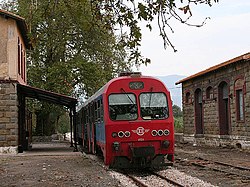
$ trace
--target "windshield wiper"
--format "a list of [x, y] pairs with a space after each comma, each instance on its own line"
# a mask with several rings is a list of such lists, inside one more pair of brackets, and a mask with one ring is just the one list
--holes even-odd
[[128, 94], [127, 94], [123, 88], [121, 88], [121, 91], [126, 94], [126, 95], [130, 101], [133, 105], [135, 104]]

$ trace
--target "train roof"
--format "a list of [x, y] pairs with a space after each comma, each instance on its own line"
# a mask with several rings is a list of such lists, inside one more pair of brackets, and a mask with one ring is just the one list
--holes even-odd
[[104, 93], [105, 93], [110, 84], [111, 84], [116, 81], [119, 80], [129, 79], [134, 78], [139, 78], [150, 79], [154, 79], [160, 81], [160, 80], [154, 77], [148, 76], [144, 76], [140, 74], [142, 73], [138, 72], [134, 72], [136, 73], [121, 73], [120, 72], [119, 77], [115, 78], [112, 79], [108, 82], [102, 87], [93, 95], [84, 102], [83, 104], [78, 107], [78, 111], [79, 110], [83, 107], [87, 105], [94, 100]]

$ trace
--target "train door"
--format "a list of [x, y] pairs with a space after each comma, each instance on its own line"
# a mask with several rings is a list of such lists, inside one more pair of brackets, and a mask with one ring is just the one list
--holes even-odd
[[88, 152], [91, 153], [92, 153], [92, 138], [93, 134], [92, 136], [93, 126], [93, 103], [91, 103], [88, 108], [89, 110], [89, 117], [88, 132]]
[[83, 137], [84, 141], [83, 143], [84, 151], [88, 152], [89, 150], [89, 125], [90, 121], [89, 112], [89, 108], [87, 105], [85, 109], [84, 107], [85, 119], [83, 127]]
[[96, 130], [95, 126], [97, 125], [95, 125], [97, 121], [97, 110], [98, 106], [97, 101], [94, 101], [92, 107], [91, 106], [92, 110], [92, 116], [91, 131], [91, 151], [94, 155], [96, 152]]
[[218, 96], [219, 114], [219, 121], [220, 135], [228, 135], [229, 133], [229, 91], [228, 84], [224, 81], [220, 83], [218, 89]]
[[[95, 152], [99, 151], [99, 148], [97, 148], [97, 138], [100, 138], [100, 129], [102, 118], [101, 120], [102, 116], [101, 118], [102, 113], [101, 115], [102, 111], [101, 113], [102, 107], [102, 100], [100, 97], [95, 103], [95, 119], [93, 131], [93, 153], [97, 153]], [[99, 137], [97, 137], [97, 130], [98, 132]]]
[[202, 93], [201, 89], [196, 89], [195, 94], [195, 122], [196, 134], [202, 134], [204, 133], [203, 124], [203, 110], [202, 97]]
[[95, 102], [94, 102], [90, 104], [88, 108], [89, 110], [89, 121], [87, 129], [88, 129], [87, 131], [88, 147], [88, 152], [91, 153], [95, 153]]

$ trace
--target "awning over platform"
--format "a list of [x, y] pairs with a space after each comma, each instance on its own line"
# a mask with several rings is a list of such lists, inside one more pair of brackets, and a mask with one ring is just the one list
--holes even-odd
[[74, 147], [75, 147], [74, 151], [77, 151], [76, 136], [76, 109], [77, 99], [64, 95], [47, 91], [37, 88], [32, 87], [27, 85], [17, 84], [17, 89], [19, 105], [19, 114], [18, 118], [19, 130], [19, 138], [18, 142], [19, 146], [19, 152], [22, 152], [23, 148], [27, 144], [26, 137], [27, 139], [26, 132], [26, 127], [25, 122], [26, 118], [25, 111], [26, 104], [25, 103], [25, 98], [27, 97], [36, 99], [40, 101], [44, 101], [49, 103], [61, 105], [68, 107], [70, 110], [70, 114], [69, 112], [70, 118], [71, 139], [71, 146], [73, 147], [72, 133], [74, 130]]
[[77, 103], [77, 99], [64, 95], [52, 92], [51, 92], [36, 88], [26, 85], [17, 84], [18, 93], [23, 95], [24, 97], [28, 97], [37, 99], [41, 101], [44, 101], [49, 102], [55, 104], [62, 105], [70, 108], [74, 108], [75, 107]]

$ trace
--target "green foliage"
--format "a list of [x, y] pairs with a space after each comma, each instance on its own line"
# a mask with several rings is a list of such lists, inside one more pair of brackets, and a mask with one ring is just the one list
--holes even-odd
[[[28, 77], [28, 84], [35, 87], [54, 92], [71, 96], [79, 97], [92, 95], [96, 91], [105, 83], [116, 75], [118, 71], [129, 70], [132, 64], [125, 61], [126, 53], [123, 46], [118, 42], [117, 37], [114, 35], [113, 28], [107, 27], [106, 23], [99, 19], [93, 11], [93, 5], [89, 0], [77, 1], [71, 0], [47, 1], [43, 0], [39, 1], [22, 0], [22, 1], [12, 1], [7, 2], [5, 7], [20, 15], [26, 19], [30, 30], [29, 36], [33, 46], [33, 50], [29, 52], [27, 61]], [[29, 105], [31, 111], [38, 110], [37, 134], [41, 133], [48, 135], [55, 132], [57, 120], [60, 116], [64, 108], [41, 102]], [[11, 6], [7, 6], [8, 2]]]
[[[28, 0], [24, 0], [19, 2], [19, 13], [24, 16], [31, 27], [31, 38], [34, 48], [31, 54], [31, 61], [28, 67], [29, 84], [38, 87], [48, 90], [68, 95], [76, 95], [75, 91], [78, 90], [82, 94], [89, 93], [90, 86], [95, 91], [104, 83], [113, 77], [117, 71], [129, 69], [130, 65], [124, 61], [126, 54], [123, 48], [121, 47], [112, 31], [105, 26], [100, 20], [96, 19], [91, 11], [91, 4], [87, 1], [41, 1], [35, 6], [30, 6]], [[97, 78], [93, 81], [93, 77]]]
[[58, 123], [58, 132], [62, 134], [64, 134], [68, 132], [70, 132], [70, 121], [69, 114], [67, 113], [63, 114], [65, 115], [60, 116]]
[[183, 114], [181, 108], [179, 106], [175, 105], [173, 105], [172, 108], [173, 109], [173, 113], [174, 117], [182, 117]]
[[[80, 97], [84, 96], [87, 97], [91, 95], [101, 87], [105, 83], [121, 71], [130, 70], [132, 66], [137, 65], [150, 63], [150, 60], [142, 56], [139, 50], [141, 43], [142, 36], [140, 22], [146, 23], [146, 27], [152, 30], [152, 20], [157, 19], [158, 26], [160, 35], [163, 39], [164, 47], [170, 46], [176, 51], [168, 36], [168, 30], [173, 33], [173, 30], [169, 23], [172, 18], [184, 24], [191, 25], [187, 22], [191, 14], [191, 5], [195, 5], [201, 3], [211, 6], [212, 2], [218, 2], [209, 0], [180, 1], [181, 5], [177, 5], [175, 0], [151, 1], [140, 1], [128, 0], [125, 2], [118, 0], [83, 0], [79, 1], [71, 0], [54, 0], [50, 1], [44, 0], [35, 1], [25, 0], [7, 0], [2, 2], [0, 6], [25, 18], [28, 24], [29, 30], [29, 37], [34, 48], [28, 55], [27, 65], [28, 71], [28, 84], [35, 87], [67, 95]], [[36, 106], [30, 105], [38, 110], [42, 110], [41, 115], [43, 119], [52, 119], [45, 123], [50, 127], [54, 124], [61, 114], [57, 113], [50, 116], [54, 109], [53, 105], [41, 103], [36, 103]], [[48, 130], [48, 134], [56, 129]], [[121, 31], [118, 36], [117, 29]], [[39, 123], [45, 125], [44, 121]], [[177, 8], [183, 4], [182, 8]], [[203, 24], [192, 26], [202, 26]], [[60, 111], [65, 108], [60, 108]]]
[[180, 107], [176, 105], [173, 105], [172, 110], [173, 108], [174, 122], [175, 132], [179, 132], [179, 133], [183, 132], [183, 113]]
[[175, 132], [178, 133], [183, 133], [183, 117], [176, 117], [174, 118], [174, 122]]
[[35, 111], [36, 119], [36, 125], [34, 128], [34, 135], [45, 136], [49, 136], [56, 133], [61, 127], [60, 128], [59, 119], [61, 115], [62, 117], [65, 113], [65, 112], [60, 106], [52, 105], [48, 103], [40, 103], [41, 107]]
[[[162, 37], [165, 48], [169, 46], [175, 51], [177, 51], [169, 38], [169, 34], [174, 32], [172, 20], [191, 26], [199, 27], [204, 25], [207, 18], [204, 19], [204, 22], [196, 24], [190, 24], [189, 20], [192, 15], [191, 11], [192, 7], [200, 4], [204, 4], [210, 6], [214, 3], [218, 3], [218, 0], [170, 0], [154, 1], [150, 0], [146, 1], [140, 0], [136, 1], [132, 0], [123, 1], [117, 0], [83, 0], [79, 1], [69, 0], [58, 0], [50, 1], [42, 0], [38, 1], [22, 0], [17, 1], [13, 0], [5, 0], [0, 6], [8, 10], [14, 11], [23, 16], [27, 19], [32, 30], [35, 28], [42, 32], [32, 34], [33, 42], [36, 42], [39, 37], [46, 35], [52, 35], [60, 30], [64, 31], [64, 29], [73, 26], [74, 28], [81, 27], [87, 29], [91, 32], [82, 33], [82, 38], [77, 38], [86, 40], [91, 33], [94, 36], [100, 36], [95, 34], [95, 28], [100, 27], [102, 31], [104, 28], [112, 32], [119, 29], [120, 33], [119, 39], [119, 43], [129, 54], [129, 61], [140, 65], [142, 63], [146, 64], [151, 63], [149, 59], [143, 57], [139, 49], [141, 44], [142, 34], [141, 32], [142, 22], [148, 29], [153, 30], [153, 20], [156, 20], [158, 25], [159, 35]], [[59, 35], [46, 43], [49, 45], [59, 40], [58, 39], [66, 41], [69, 38], [76, 37], [72, 35], [67, 37], [67, 32], [65, 32], [64, 38]], [[54, 25], [57, 29], [45, 29], [48, 31], [43, 33], [45, 27], [49, 26]], [[41, 17], [46, 18], [48, 21], [40, 20]], [[67, 18], [71, 18], [70, 22]], [[89, 46], [87, 42], [85, 46]]]
[[173, 48], [174, 52], [176, 50], [169, 38], [169, 34], [174, 32], [171, 26], [170, 22], [173, 24], [172, 20], [175, 20], [184, 24], [191, 26], [195, 26], [199, 27], [205, 24], [205, 19], [203, 23], [193, 25], [188, 22], [190, 17], [192, 16], [191, 9], [191, 5], [204, 4], [211, 6], [213, 2], [218, 2], [218, 0], [182, 0], [178, 1], [174, 0], [170, 0], [154, 1], [150, 0], [146, 1], [138, 0], [140, 1], [129, 0], [125, 1], [115, 0], [92, 0], [91, 3], [94, 7], [93, 12], [97, 12], [96, 14], [97, 18], [103, 21], [110, 27], [119, 26], [121, 33], [122, 38], [121, 42], [129, 49], [130, 53], [130, 60], [135, 60], [138, 65], [142, 63], [147, 64], [151, 60], [142, 58], [142, 56], [138, 48], [141, 44], [142, 35], [140, 23], [146, 23], [146, 27], [152, 30], [152, 23], [155, 18], [158, 25], [159, 34], [162, 38], [164, 43], [165, 48], [169, 46]]

